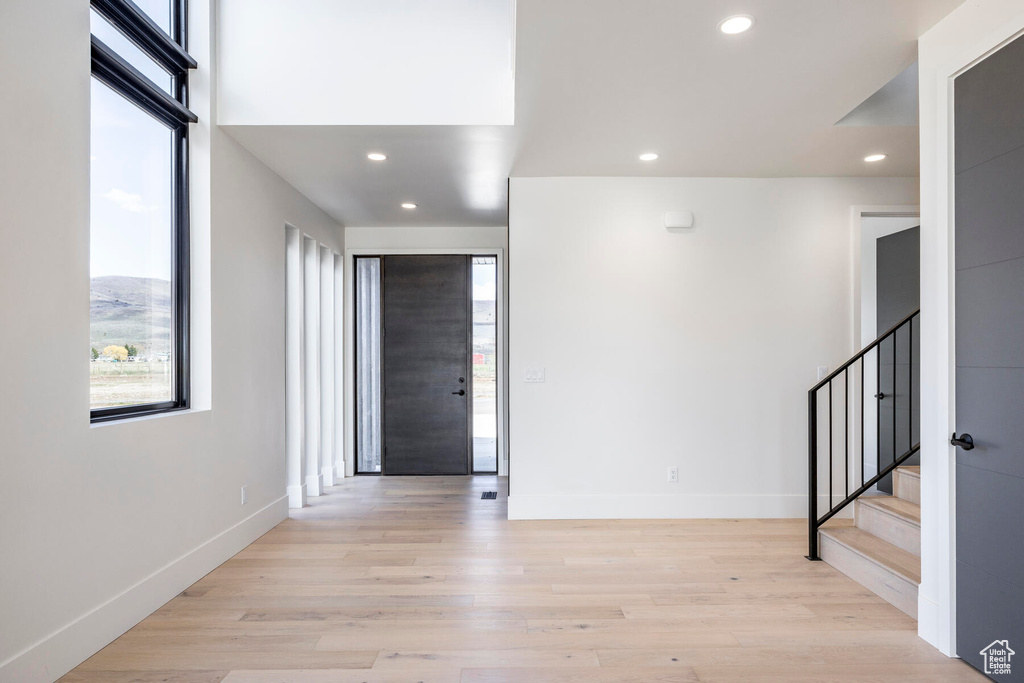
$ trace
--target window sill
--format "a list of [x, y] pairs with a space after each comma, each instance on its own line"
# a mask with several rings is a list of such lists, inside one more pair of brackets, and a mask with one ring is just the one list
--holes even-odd
[[144, 413], [131, 414], [122, 416], [112, 416], [95, 419], [91, 419], [90, 428], [96, 428], [154, 420], [168, 417], [179, 416], [196, 413], [209, 412], [209, 409], [183, 408], [174, 408]]

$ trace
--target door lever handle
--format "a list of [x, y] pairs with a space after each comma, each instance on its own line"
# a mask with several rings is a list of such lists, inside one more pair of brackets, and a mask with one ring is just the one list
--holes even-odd
[[968, 451], [974, 449], [975, 445], [972, 436], [968, 433], [964, 433], [958, 438], [955, 432], [954, 432], [950, 441], [951, 445], [962, 448], [963, 450]]
[[876, 394], [875, 393], [874, 397], [880, 400], [882, 400], [887, 396], [882, 392], [880, 392]]
[[454, 395], [464, 396], [466, 393], [466, 391], [464, 390], [458, 390], [460, 391], [455, 391], [451, 393]]

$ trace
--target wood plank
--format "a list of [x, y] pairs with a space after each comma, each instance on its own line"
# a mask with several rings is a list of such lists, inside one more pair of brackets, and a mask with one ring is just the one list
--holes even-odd
[[[178, 596], [66, 677], [69, 682], [317, 683], [560, 682], [754, 681], [978, 681], [961, 663], [945, 658], [917, 637], [915, 621], [830, 566], [803, 560], [806, 526], [802, 520], [582, 520], [511, 522], [505, 519], [505, 483], [493, 477], [390, 478], [348, 478]], [[499, 490], [499, 499], [480, 506], [480, 490]]]

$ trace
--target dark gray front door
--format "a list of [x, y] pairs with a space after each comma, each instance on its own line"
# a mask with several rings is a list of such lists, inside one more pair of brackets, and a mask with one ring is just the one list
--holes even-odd
[[469, 475], [470, 449], [471, 343], [470, 257], [454, 255], [402, 256], [383, 257], [383, 367], [384, 439], [383, 470], [385, 475]]
[[[879, 352], [879, 385], [881, 390], [876, 397], [879, 432], [878, 444], [880, 465], [884, 467], [918, 443], [920, 418], [919, 411], [920, 382], [919, 361], [919, 333], [915, 337], [907, 325], [894, 335], [893, 342], [882, 343]], [[876, 243], [876, 331], [880, 336], [920, 307], [920, 227], [915, 227], [879, 238]], [[877, 486], [882, 491], [892, 494], [892, 475], [886, 475]], [[919, 465], [919, 458], [915, 455], [904, 464]]]
[[[1019, 39], [955, 79], [955, 282], [956, 430], [973, 436], [974, 449], [956, 448], [956, 530], [957, 652], [965, 661], [999, 681], [1024, 681], [1024, 40]], [[992, 664], [1007, 647], [1015, 651], [1010, 675], [992, 673]]]

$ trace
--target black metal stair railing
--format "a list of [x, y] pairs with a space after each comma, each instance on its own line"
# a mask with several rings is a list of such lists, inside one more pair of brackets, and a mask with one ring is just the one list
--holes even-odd
[[[818, 545], [819, 528], [860, 496], [874, 487], [919, 451], [914, 385], [916, 356], [914, 330], [916, 319], [919, 328], [920, 309], [902, 320], [809, 390], [808, 395], [809, 491], [808, 499], [809, 545], [808, 560], [819, 560]], [[874, 475], [868, 477], [865, 471], [865, 448], [867, 443], [865, 429], [865, 394], [870, 394], [876, 400], [871, 438], [874, 452]], [[906, 362], [905, 370], [901, 374], [899, 360], [902, 345]], [[839, 477], [837, 450], [842, 453], [842, 473]], [[827, 392], [827, 410], [818, 397]], [[905, 423], [900, 416], [901, 397], [906, 416]], [[859, 450], [859, 457], [850, 458], [851, 447]], [[837, 401], [836, 390], [841, 385], [842, 399]], [[827, 432], [827, 449], [821, 442]], [[883, 431], [891, 431], [886, 437], [883, 444]], [[820, 481], [823, 474], [828, 487]], [[827, 487], [827, 499], [821, 500]], [[883, 430], [883, 419], [889, 429]], [[837, 433], [841, 438], [837, 449]], [[890, 405], [882, 406], [888, 398]], [[903, 438], [898, 438], [903, 428]]]

